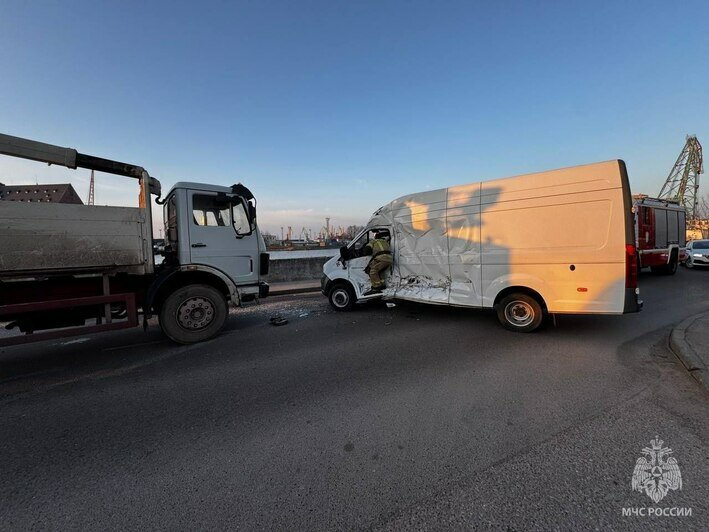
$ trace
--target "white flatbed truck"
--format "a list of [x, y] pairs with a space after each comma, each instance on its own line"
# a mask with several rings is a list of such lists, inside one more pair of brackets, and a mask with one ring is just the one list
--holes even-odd
[[[238, 184], [231, 187], [181, 182], [176, 184], [161, 201], [161, 183], [141, 167], [82, 154], [75, 150], [8, 135], [0, 134], [0, 154], [73, 168], [85, 168], [137, 179], [140, 190], [138, 207], [115, 207], [36, 202], [0, 201], [0, 319], [8, 330], [20, 332], [0, 337], [0, 346], [138, 326], [140, 314], [146, 327], [149, 316], [157, 315], [162, 329], [169, 338], [180, 343], [193, 343], [211, 338], [222, 330], [230, 306], [268, 296], [268, 285], [263, 279], [268, 272], [269, 258], [256, 220], [256, 199], [245, 186]], [[152, 195], [163, 205], [165, 222], [165, 242], [162, 262], [157, 265], [154, 257], [152, 227]]]

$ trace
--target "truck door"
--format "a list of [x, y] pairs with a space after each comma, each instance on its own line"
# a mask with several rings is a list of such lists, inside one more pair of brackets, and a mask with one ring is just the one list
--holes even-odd
[[190, 191], [188, 196], [188, 211], [191, 215], [189, 226], [190, 254], [192, 263], [214, 267], [227, 275], [237, 284], [248, 284], [258, 282], [258, 273], [255, 266], [258, 256], [258, 242], [256, 233], [240, 237], [236, 232], [241, 228], [241, 232], [248, 232], [248, 219], [241, 203], [228, 204], [217, 199], [217, 193], [204, 191]]

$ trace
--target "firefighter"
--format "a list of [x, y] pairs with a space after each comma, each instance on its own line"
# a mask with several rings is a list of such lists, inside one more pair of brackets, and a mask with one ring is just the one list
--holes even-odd
[[366, 296], [380, 293], [385, 287], [385, 283], [381, 276], [387, 268], [391, 267], [393, 260], [389, 241], [390, 235], [388, 230], [378, 230], [375, 234], [375, 239], [365, 245], [362, 251], [362, 256], [373, 256], [365, 270], [369, 275], [371, 282], [371, 289], [364, 294]]

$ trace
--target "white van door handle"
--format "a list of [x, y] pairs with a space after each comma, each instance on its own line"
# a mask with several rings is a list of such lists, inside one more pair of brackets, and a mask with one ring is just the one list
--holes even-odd
[[207, 247], [206, 244], [202, 243], [193, 243], [191, 246], [192, 248]]

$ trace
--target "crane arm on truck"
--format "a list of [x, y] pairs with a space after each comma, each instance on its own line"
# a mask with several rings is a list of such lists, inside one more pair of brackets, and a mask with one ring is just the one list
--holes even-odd
[[142, 180], [146, 176], [151, 193], [159, 196], [161, 191], [160, 183], [157, 179], [150, 177], [142, 167], [135, 165], [110, 160], [80, 153], [76, 150], [4, 134], [0, 134], [0, 154], [7, 155], [42, 162], [64, 166], [71, 169], [83, 168]]

